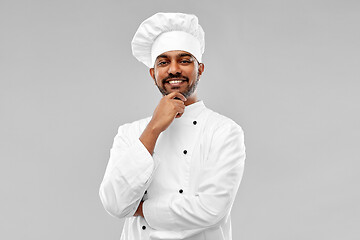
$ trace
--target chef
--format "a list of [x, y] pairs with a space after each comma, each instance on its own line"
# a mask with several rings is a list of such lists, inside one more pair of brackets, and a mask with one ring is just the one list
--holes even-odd
[[230, 212], [243, 175], [245, 156], [244, 136], [242, 128], [232, 120], [207, 108], [197, 95], [196, 88], [204, 69], [202, 58], [204, 51], [204, 32], [195, 15], [179, 13], [157, 13], [141, 23], [132, 41], [133, 55], [148, 67], [151, 77], [163, 96], [154, 111], [152, 116], [120, 126], [110, 151], [110, 157], [99, 192], [101, 202], [108, 213], [118, 218], [125, 218], [121, 240], [165, 240], [176, 239], [199, 240], [232, 240]]

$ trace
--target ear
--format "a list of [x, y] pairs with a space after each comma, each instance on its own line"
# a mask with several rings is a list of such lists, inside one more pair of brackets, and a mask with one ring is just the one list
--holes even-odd
[[204, 71], [204, 64], [203, 63], [199, 63], [198, 69], [198, 73], [200, 77]]
[[155, 77], [154, 68], [150, 68], [149, 71], [150, 74], [154, 81], [155, 81]]

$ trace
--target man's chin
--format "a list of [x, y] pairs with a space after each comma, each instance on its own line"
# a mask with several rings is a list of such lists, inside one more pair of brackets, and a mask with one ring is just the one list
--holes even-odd
[[169, 94], [173, 92], [178, 92], [182, 93], [180, 89], [171, 89], [166, 91], [168, 95]]
[[169, 94], [173, 92], [178, 92], [185, 96], [186, 98], [186, 93], [182, 92], [178, 89], [174, 89], [174, 90], [167, 91], [165, 95], [163, 93], [164, 96]]

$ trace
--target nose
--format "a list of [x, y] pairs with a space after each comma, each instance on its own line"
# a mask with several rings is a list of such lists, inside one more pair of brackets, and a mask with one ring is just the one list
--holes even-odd
[[179, 64], [178, 65], [177, 61], [171, 61], [170, 65], [169, 63], [168, 74], [174, 74], [172, 75], [181, 74], [181, 70]]

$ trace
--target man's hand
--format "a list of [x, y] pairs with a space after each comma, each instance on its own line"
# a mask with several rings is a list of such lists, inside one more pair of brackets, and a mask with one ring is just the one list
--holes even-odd
[[134, 215], [135, 216], [140, 216], [144, 218], [143, 212], [142, 209], [143, 201], [141, 201]]
[[181, 93], [177, 92], [172, 92], [161, 99], [153, 114], [152, 118], [143, 132], [139, 139], [143, 144], [152, 156], [154, 150], [157, 139], [161, 132], [167, 129], [167, 128], [172, 122], [175, 118], [179, 118], [183, 114], [185, 107], [185, 103], [186, 99]]
[[187, 100], [186, 99], [181, 93], [177, 92], [172, 92], [161, 99], [153, 114], [152, 118], [149, 124], [150, 125], [157, 131], [160, 133], [167, 129], [174, 119], [175, 118], [180, 118], [183, 113], [185, 108], [185, 104], [183, 103]]

